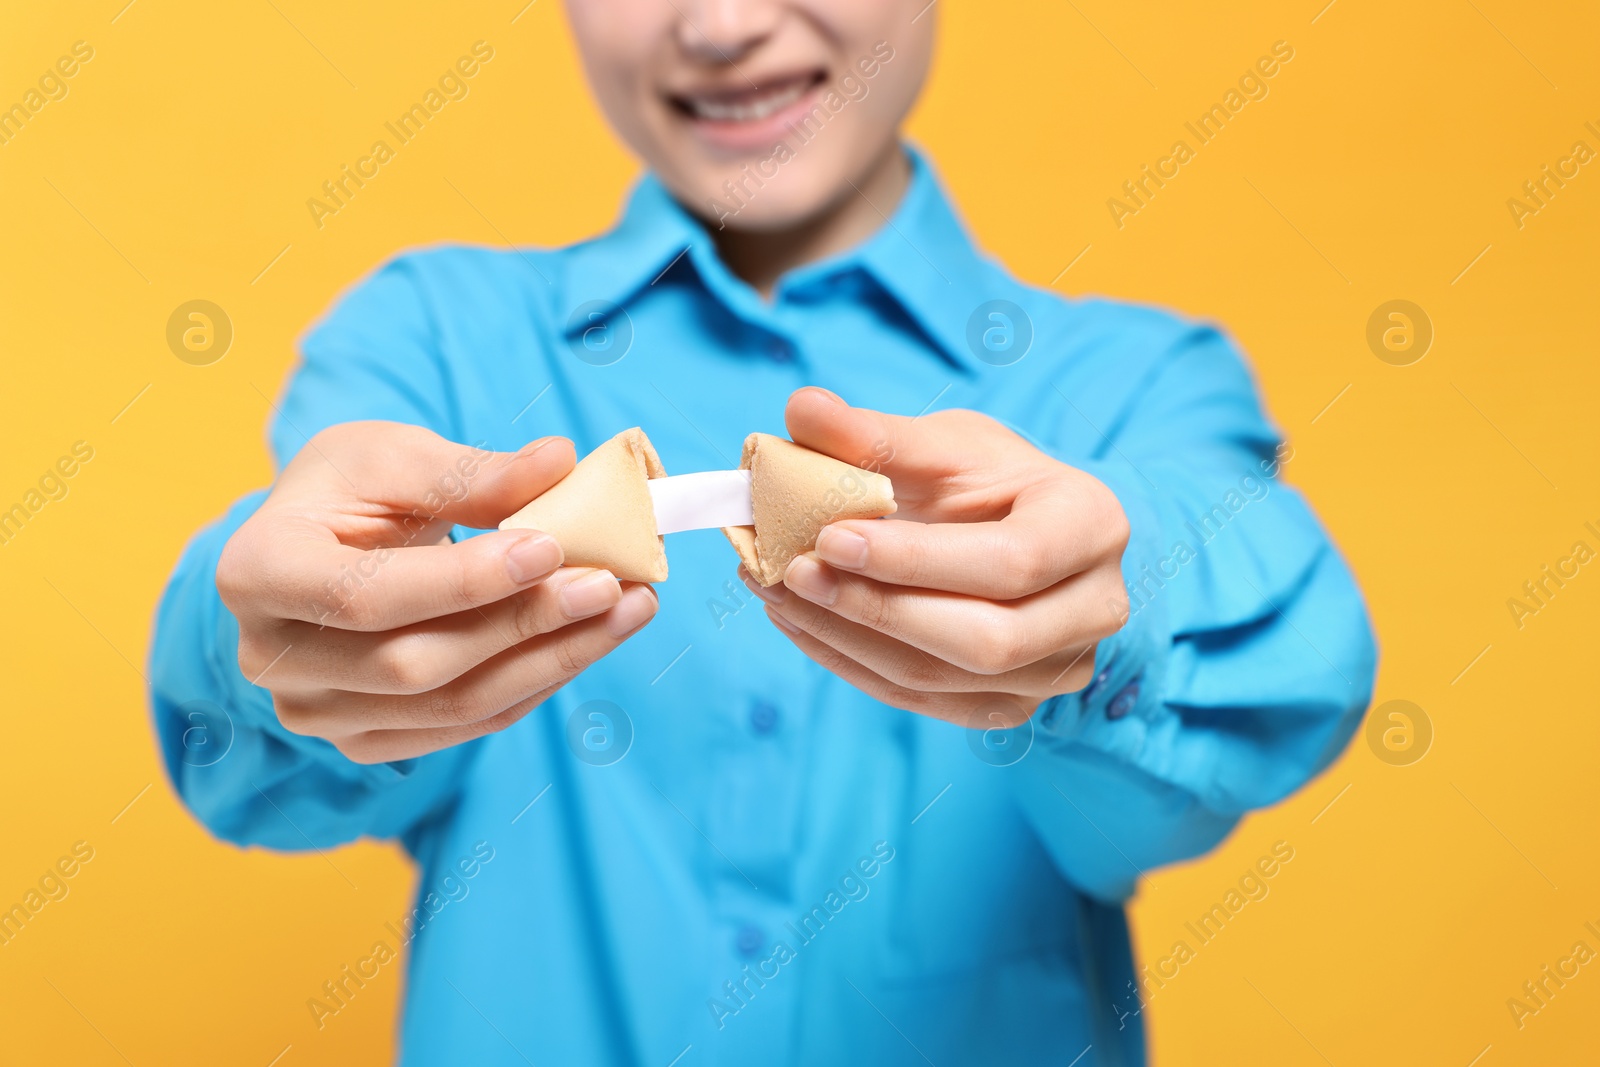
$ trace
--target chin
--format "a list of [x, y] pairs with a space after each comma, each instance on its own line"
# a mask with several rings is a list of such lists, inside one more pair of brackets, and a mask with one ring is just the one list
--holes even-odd
[[797, 228], [836, 207], [846, 197], [854, 197], [863, 179], [835, 161], [818, 158], [807, 159], [799, 152], [782, 164], [767, 156], [744, 160], [735, 168], [725, 161], [697, 168], [679, 181], [666, 180], [674, 196], [715, 230], [755, 233], [780, 232]]
[[797, 228], [823, 214], [837, 198], [820, 189], [790, 188], [780, 189], [770, 185], [745, 201], [742, 207], [734, 209], [734, 202], [724, 197], [727, 213], [707, 216], [709, 221], [736, 232], [761, 233], [781, 232]]

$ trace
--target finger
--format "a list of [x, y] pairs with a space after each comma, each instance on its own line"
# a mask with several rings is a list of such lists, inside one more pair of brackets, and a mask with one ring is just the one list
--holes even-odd
[[899, 586], [940, 590], [992, 599], [1011, 600], [1037, 593], [1097, 563], [1115, 548], [1121, 527], [1112, 521], [1095, 521], [1064, 492], [1023, 490], [1007, 516], [995, 522], [921, 523], [894, 519], [841, 521], [824, 528], [817, 541], [816, 555], [837, 569]]
[[500, 713], [482, 721], [467, 726], [420, 729], [377, 730], [342, 738], [333, 742], [346, 757], [357, 763], [370, 764], [414, 759], [499, 732], [519, 721], [556, 691], [559, 686], [546, 693], [537, 694]]
[[[1042, 698], [1081, 689], [1093, 676], [1095, 643], [1068, 648], [1026, 665], [997, 674], [978, 674], [933, 656], [923, 650], [850, 621], [793, 595], [776, 603], [768, 602], [769, 613], [857, 662], [892, 683], [914, 691], [955, 693], [1000, 691]], [[746, 584], [765, 599], [768, 592], [747, 578]]]
[[1109, 595], [1108, 580], [1098, 572], [1073, 577], [1037, 594], [1011, 601], [994, 601], [940, 591], [893, 586], [838, 571], [808, 553], [790, 562], [783, 584], [789, 595], [804, 599], [842, 618], [897, 639], [974, 673], [994, 676], [1031, 664], [1064, 649], [1094, 642], [1118, 630], [1122, 621], [1105, 605]]
[[259, 618], [294, 619], [344, 629], [380, 632], [492, 603], [547, 577], [563, 561], [560, 546], [548, 535], [532, 530], [495, 531], [457, 543], [363, 550], [344, 545], [312, 518], [293, 516], [242, 529], [227, 545], [215, 576], [220, 594], [230, 608]]
[[337, 690], [302, 698], [292, 694], [275, 697], [281, 723], [292, 732], [336, 739], [379, 730], [462, 729], [481, 722], [539, 695], [553, 692], [618, 646], [653, 617], [659, 602], [648, 585], [631, 585], [616, 606], [603, 615], [527, 641], [489, 659], [451, 683], [431, 691], [412, 695], [382, 695]]
[[896, 501], [912, 518], [924, 518], [923, 510], [937, 504], [940, 514], [995, 506], [998, 501], [1009, 500], [1014, 487], [995, 472], [1021, 468], [1003, 461], [1020, 447], [1029, 448], [1023, 440], [991, 418], [972, 411], [952, 410], [910, 418], [851, 406], [827, 390], [809, 386], [792, 394], [786, 408], [786, 424], [795, 442], [861, 468], [885, 474], [895, 482]]
[[420, 523], [439, 521], [477, 528], [492, 527], [561, 480], [576, 464], [572, 442], [559, 436], [539, 439], [510, 454], [452, 442], [422, 427], [388, 422], [354, 422], [331, 427], [314, 436], [284, 476], [293, 496], [299, 486], [302, 461], [317, 473], [308, 476], [320, 498], [330, 493], [387, 514], [406, 516]]
[[1003, 725], [1012, 726], [1028, 718], [1039, 702], [1015, 695], [996, 692], [961, 693], [923, 692], [897, 685], [803, 631], [785, 629], [769, 605], [767, 614], [804, 655], [867, 695], [889, 706], [926, 715], [963, 726], [970, 725], [981, 718], [984, 711], [999, 711], [1006, 720]]
[[622, 587], [608, 571], [585, 568], [561, 568], [547, 580], [494, 603], [392, 631], [373, 633], [341, 630], [295, 620], [272, 629], [269, 636], [252, 635], [241, 641], [240, 666], [248, 678], [271, 669], [271, 688], [276, 692], [314, 692], [332, 689], [375, 694], [419, 694], [442, 687], [497, 654], [533, 638], [610, 610], [622, 597]]
[[785, 413], [786, 426], [795, 442], [857, 466], [879, 470], [890, 477], [919, 475], [965, 468], [971, 464], [970, 443], [957, 441], [938, 429], [938, 416], [911, 418], [852, 406], [832, 392], [817, 387], [804, 387], [790, 396]]

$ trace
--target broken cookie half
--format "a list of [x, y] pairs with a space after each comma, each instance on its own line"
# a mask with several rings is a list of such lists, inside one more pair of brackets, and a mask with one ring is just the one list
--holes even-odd
[[791, 559], [814, 548], [820, 530], [833, 521], [881, 517], [896, 510], [889, 479], [768, 434], [751, 434], [746, 440], [739, 470], [704, 472], [668, 477], [645, 433], [636, 427], [620, 433], [591, 452], [559, 483], [500, 524], [501, 529], [536, 528], [552, 535], [563, 548], [566, 565], [606, 568], [623, 581], [658, 582], [666, 579], [668, 569], [662, 534], [692, 529], [721, 528], [750, 574], [765, 587], [779, 583]]
[[607, 568], [621, 581], [664, 582], [669, 570], [663, 541], [658, 531], [648, 481], [667, 477], [657, 453], [642, 430], [635, 426], [616, 435], [589, 453], [556, 485], [500, 523], [499, 529], [534, 528], [551, 535], [563, 549], [565, 565]]
[[877, 518], [896, 511], [892, 484], [886, 476], [859, 468], [772, 435], [753, 433], [746, 438], [740, 468], [750, 472], [753, 524], [727, 526], [722, 529], [750, 574], [765, 588], [780, 583], [789, 563], [797, 556], [813, 549], [821, 529], [839, 520]]

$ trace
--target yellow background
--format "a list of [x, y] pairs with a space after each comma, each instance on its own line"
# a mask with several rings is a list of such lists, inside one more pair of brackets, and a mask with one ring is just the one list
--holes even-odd
[[[1594, 326], [1600, 164], [1590, 164], [1519, 231], [1505, 202], [1600, 122], [1594, 5], [1445, 0], [1160, 5], [944, 1], [936, 72], [910, 129], [935, 158], [980, 241], [1027, 281], [1171, 306], [1225, 323], [1253, 357], [1272, 410], [1297, 447], [1286, 475], [1308, 491], [1363, 581], [1384, 649], [1377, 700], [1414, 700], [1434, 724], [1432, 750], [1409, 767], [1382, 763], [1363, 737], [1303, 795], [1250, 819], [1207, 860], [1157, 874], [1132, 909], [1142, 956], [1160, 955], [1278, 839], [1295, 847], [1294, 861], [1148, 1005], [1157, 1064], [1594, 1063], [1600, 965], [1589, 965], [1519, 1031], [1505, 1003], [1600, 921], [1593, 639], [1600, 629], [1600, 565], [1591, 563], [1519, 631], [1505, 602], [1600, 523]], [[606, 228], [634, 171], [588, 100], [560, 9], [551, 1], [446, 4], [101, 1], [9, 6], [0, 21], [0, 103], [11, 103], [79, 39], [96, 54], [0, 154], [0, 335], [5, 371], [0, 507], [10, 507], [79, 439], [96, 455], [0, 554], [6, 706], [0, 752], [0, 905], [9, 907], [79, 839], [96, 849], [93, 859], [0, 955], [0, 1062], [301, 1064], [375, 1062], [390, 1055], [401, 972], [389, 970], [319, 1034], [304, 1001], [407, 905], [410, 872], [392, 848], [364, 844], [329, 857], [236, 851], [213, 843], [176, 803], [155, 760], [140, 677], [158, 591], [186, 537], [269, 474], [262, 430], [302, 329], [343, 288], [398, 249], [441, 240], [558, 245]], [[497, 52], [456, 101], [319, 232], [304, 203], [479, 38]], [[1296, 54], [1228, 128], [1119, 231], [1104, 203], [1280, 39]], [[237, 333], [226, 359], [201, 368], [174, 359], [163, 334], [173, 308], [198, 297], [224, 306]], [[1437, 331], [1427, 357], [1406, 368], [1381, 363], [1364, 341], [1370, 312], [1394, 297], [1420, 304]]]

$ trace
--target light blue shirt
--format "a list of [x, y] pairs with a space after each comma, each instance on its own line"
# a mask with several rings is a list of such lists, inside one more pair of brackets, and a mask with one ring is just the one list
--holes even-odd
[[659, 615], [641, 632], [504, 733], [398, 765], [356, 766], [325, 742], [288, 733], [236, 664], [237, 624], [219, 600], [213, 576], [223, 544], [263, 499], [251, 494], [189, 545], [160, 607], [151, 663], [154, 717], [173, 782], [187, 805], [221, 839], [285, 850], [324, 849], [363, 837], [400, 840], [421, 869], [415, 911], [380, 929], [348, 931], [348, 964], [307, 1005], [307, 1028], [335, 1027], [366, 981], [394, 981], [401, 946], [409, 953], [401, 1058], [408, 1064], [920, 1064], [1069, 1063], [1143, 1063], [1138, 981], [1122, 907], [1142, 871], [1205, 853], [1246, 811], [1284, 798], [1338, 755], [1368, 705], [1377, 655], [1361, 598], [1345, 565], [1298, 493], [1274, 479], [1292, 455], [1265, 418], [1245, 365], [1222, 332], [1161, 312], [1025, 287], [974, 250], [925, 160], [915, 155], [912, 185], [886, 225], [857, 249], [784, 275], [770, 304], [726, 269], [706, 232], [646, 176], [613, 232], [554, 252], [447, 247], [401, 256], [353, 289], [309, 335], [271, 434], [280, 465], [322, 427], [361, 418], [415, 422], [459, 442], [510, 451], [543, 434], [568, 435], [582, 455], [621, 429], [642, 425], [671, 473], [735, 467], [748, 432], [783, 434], [784, 400], [797, 386], [821, 384], [859, 405], [902, 414], [965, 406], [991, 415], [1116, 491], [1133, 528], [1123, 567], [1133, 609], [1127, 625], [1098, 649], [1098, 675], [1085, 691], [1049, 701], [1017, 731], [982, 733], [882, 705], [812, 663], [764, 618], [720, 532], [672, 534]]

